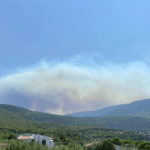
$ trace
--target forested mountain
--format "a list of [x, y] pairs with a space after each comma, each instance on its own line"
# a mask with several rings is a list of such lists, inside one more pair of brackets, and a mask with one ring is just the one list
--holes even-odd
[[99, 117], [110, 116], [132, 116], [145, 117], [149, 117], [150, 115], [150, 99], [144, 99], [146, 100], [141, 100], [133, 102], [128, 104], [112, 106], [108, 107], [95, 111], [79, 112], [77, 113], [67, 114], [67, 116], [71, 116], [80, 117], [91, 116], [95, 117], [95, 116]]
[[123, 107], [124, 106], [122, 103], [121, 105], [111, 106], [98, 110], [94, 111], [85, 111], [76, 113], [66, 114], [66, 116], [82, 117], [90, 117], [88, 116], [92, 117], [95, 117], [106, 116], [104, 115], [115, 110]]
[[127, 116], [114, 116], [108, 117], [110, 116], [102, 117], [78, 117], [64, 116], [56, 115], [45, 113], [39, 112], [35, 112], [19, 107], [8, 105], [1, 104], [0, 107], [0, 115], [1, 123], [3, 122], [17, 123], [18, 126], [24, 122], [26, 124], [38, 124], [38, 126], [41, 126], [42, 124], [48, 126], [49, 122], [52, 126], [61, 125], [66, 125], [79, 126], [90, 127], [90, 126], [105, 127], [131, 130], [134, 131], [150, 131], [150, 119], [148, 118], [137, 117]]
[[134, 116], [145, 117], [149, 117], [150, 115], [150, 99], [146, 99], [144, 100], [136, 101], [129, 104], [124, 105], [123, 107], [119, 108], [107, 113], [108, 114], [103, 115], [106, 116]]

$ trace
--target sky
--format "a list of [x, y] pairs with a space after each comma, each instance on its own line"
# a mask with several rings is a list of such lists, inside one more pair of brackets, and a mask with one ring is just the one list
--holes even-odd
[[28, 0], [24, 1], [16, 0], [6, 0], [1, 2], [0, 9], [0, 103], [14, 105], [26, 108], [34, 111], [38, 111], [61, 115], [75, 112], [97, 110], [109, 106], [128, 103], [143, 99], [150, 98], [150, 40], [150, 21], [149, 17], [150, 11], [150, 1], [132, 0], [107, 0], [103, 1], [95, 0], [77, 0], [73, 1], [67, 0], [58, 0], [54, 1], [44, 0]]

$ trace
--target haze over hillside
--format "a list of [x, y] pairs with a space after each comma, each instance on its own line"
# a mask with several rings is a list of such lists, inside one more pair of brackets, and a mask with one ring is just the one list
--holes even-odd
[[[108, 1], [93, 1], [89, 0], [77, 1], [65, 0], [58, 3], [57, 1], [37, 1], [27, 0], [23, 1], [17, 0], [2, 0], [0, 7], [0, 16], [1, 20], [0, 27], [0, 37], [1, 41], [0, 48], [0, 103], [3, 104], [15, 105], [26, 108], [30, 110], [60, 115], [68, 114], [77, 112], [98, 110], [110, 106], [130, 103], [140, 99], [145, 99], [150, 97], [150, 63], [149, 59], [150, 55], [150, 36], [149, 31], [150, 21], [149, 17], [150, 11], [149, 7], [150, 1], [145, 2], [141, 1]], [[114, 109], [111, 107], [108, 109]]]
[[96, 117], [100, 116], [98, 117], [111, 116], [134, 116], [145, 117], [149, 117], [150, 115], [150, 99], [144, 99], [146, 100], [141, 100], [133, 102], [132, 103], [119, 105], [107, 107], [96, 111], [91, 111], [81, 112], [69, 114], [66, 115], [68, 116], [83, 117], [87, 116]]
[[137, 99], [145, 98], [150, 97], [149, 88], [150, 90], [149, 73], [149, 69], [146, 64], [140, 63], [133, 63], [126, 66], [112, 64], [106, 65], [101, 65], [95, 64], [93, 68], [88, 66], [80, 65], [73, 64], [68, 61], [65, 63], [60, 63], [52, 64], [48, 62], [41, 62], [36, 66], [32, 68], [26, 68], [16, 73], [7, 76], [0, 79], [0, 103], [20, 106], [35, 111], [41, 111], [43, 112], [61, 115], [67, 114], [69, 113], [90, 110], [90, 111], [100, 109], [108, 106], [120, 104], [124, 104], [135, 101]]

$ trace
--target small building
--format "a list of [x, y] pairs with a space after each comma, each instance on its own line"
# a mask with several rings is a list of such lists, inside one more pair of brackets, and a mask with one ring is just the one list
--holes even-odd
[[0, 150], [1, 150], [2, 147], [5, 147], [5, 150], [6, 150], [6, 146], [9, 146], [9, 150], [10, 150], [10, 144], [4, 143], [0, 143]]
[[35, 141], [37, 144], [38, 142], [42, 145], [46, 145], [48, 148], [52, 148], [54, 144], [53, 141], [54, 140], [50, 137], [44, 136], [37, 134], [22, 134], [24, 135], [20, 135], [18, 138], [18, 140], [22, 140], [28, 143], [32, 141]]

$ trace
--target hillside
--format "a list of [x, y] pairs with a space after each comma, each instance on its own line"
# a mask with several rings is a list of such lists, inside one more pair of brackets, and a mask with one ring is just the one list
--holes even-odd
[[129, 104], [127, 104], [120, 108], [114, 110], [110, 112], [104, 114], [106, 115], [103, 116], [132, 116], [145, 117], [149, 117], [150, 115], [150, 99], [145, 99], [147, 100], [142, 100], [133, 102]]
[[[47, 123], [46, 127], [49, 123], [53, 126], [60, 125], [85, 126], [84, 127], [96, 126], [99, 127], [105, 127], [131, 130], [134, 131], [150, 131], [150, 119], [146, 118], [139, 117], [125, 116], [99, 117], [79, 117], [64, 116], [56, 115], [45, 113], [39, 112], [35, 112], [19, 107], [9, 105], [5, 105], [1, 104], [0, 107], [4, 109], [0, 109], [1, 114], [1, 118], [6, 121], [7, 120], [15, 122], [15, 120], [17, 120], [16, 122], [23, 122], [26, 124], [28, 121], [28, 124], [35, 123], [35, 122], [39, 124], [40, 127], [42, 125], [39, 123]], [[7, 117], [8, 119], [4, 118]], [[16, 111], [15, 109], [16, 107]]]
[[98, 117], [103, 116], [108, 113], [114, 111], [114, 110], [122, 108], [124, 106], [122, 103], [121, 105], [111, 106], [98, 110], [94, 111], [85, 111], [76, 113], [66, 114], [66, 116], [83, 117]]
[[5, 122], [10, 122], [15, 123], [20, 122], [24, 120], [23, 118], [12, 113], [0, 108], [0, 125], [1, 125]]
[[[13, 110], [15, 114], [19, 110], [23, 113], [22, 108], [17, 108], [18, 110], [14, 111], [15, 105], [14, 107], [13, 105], [11, 110], [11, 106], [9, 106], [9, 110], [10, 111], [7, 111], [1, 108], [0, 111], [0, 137], [3, 138], [7, 138], [14, 133], [15, 135], [19, 135], [23, 133], [37, 133], [42, 134], [53, 137], [55, 141], [58, 145], [62, 144], [66, 145], [66, 142], [72, 142], [77, 141], [82, 145], [92, 140], [94, 141], [96, 140], [109, 138], [118, 137], [122, 139], [141, 140], [149, 140], [149, 138], [145, 137], [144, 133], [134, 132], [123, 130], [120, 128], [124, 128], [128, 125], [129, 128], [132, 124], [131, 128], [134, 128], [137, 123], [137, 122], [142, 121], [143, 124], [141, 124], [145, 129], [146, 132], [150, 131], [150, 128], [148, 120], [143, 120], [147, 118], [140, 118], [140, 117], [136, 119], [134, 118], [136, 117], [130, 118], [132, 117], [117, 117], [119, 118], [113, 117], [109, 117], [99, 118], [95, 117], [91, 117], [77, 118], [78, 123], [80, 123], [79, 120], [84, 120], [87, 125], [87, 123], [91, 124], [94, 120], [99, 122], [95, 122], [97, 123], [102, 122], [107, 126], [117, 127], [121, 129], [117, 129], [102, 127], [82, 126], [76, 125], [72, 126], [53, 123], [40, 122], [36, 121], [27, 120], [10, 112], [8, 112]], [[136, 126], [138, 127], [134, 129], [136, 130], [143, 131], [145, 130], [142, 130], [141, 126]], [[7, 109], [8, 110], [6, 105], [5, 104], [5, 109]], [[24, 112], [27, 113], [28, 109]], [[65, 138], [68, 141], [64, 141]], [[76, 118], [74, 117], [68, 117], [71, 118]], [[36, 112], [32, 112], [34, 113], [36, 114]], [[132, 122], [131, 124], [129, 123]]]
[[51, 114], [39, 112], [30, 111], [30, 110], [20, 107], [9, 105], [4, 104], [0, 104], [0, 108], [10, 113], [23, 119], [34, 121], [42, 122], [53, 123], [68, 125], [74, 125], [78, 126], [76, 125], [91, 126], [105, 126], [100, 122], [100, 118], [92, 118], [94, 117], [86, 118], [88, 117], [81, 118], [68, 116], [64, 116]]
[[[3, 110], [5, 109], [0, 108], [0, 131], [3, 130], [8, 130], [19, 133], [19, 132], [22, 133], [27, 133], [25, 132], [33, 133], [37, 133], [43, 131], [41, 130], [46, 130], [44, 131], [49, 132], [51, 129], [52, 131], [57, 129], [58, 130], [64, 130], [66, 129], [66, 125], [53, 123], [41, 122], [36, 121], [28, 120], [24, 118], [19, 116], [19, 115], [14, 114], [9, 111]], [[75, 127], [73, 126], [68, 125], [67, 127], [67, 131], [68, 129], [72, 129]], [[10, 111], [11, 109], [11, 105], [9, 105]], [[14, 108], [17, 106], [12, 106], [12, 108]], [[18, 108], [21, 110], [22, 110], [22, 108]]]
[[108, 107], [95, 111], [80, 112], [76, 113], [68, 114], [65, 116], [85, 117], [84, 116], [96, 117], [95, 116], [99, 117], [110, 116], [132, 116], [143, 117], [147, 117], [147, 119], [150, 115], [150, 99], [144, 99], [146, 100], [141, 100], [133, 102], [128, 104], [112, 106]]

